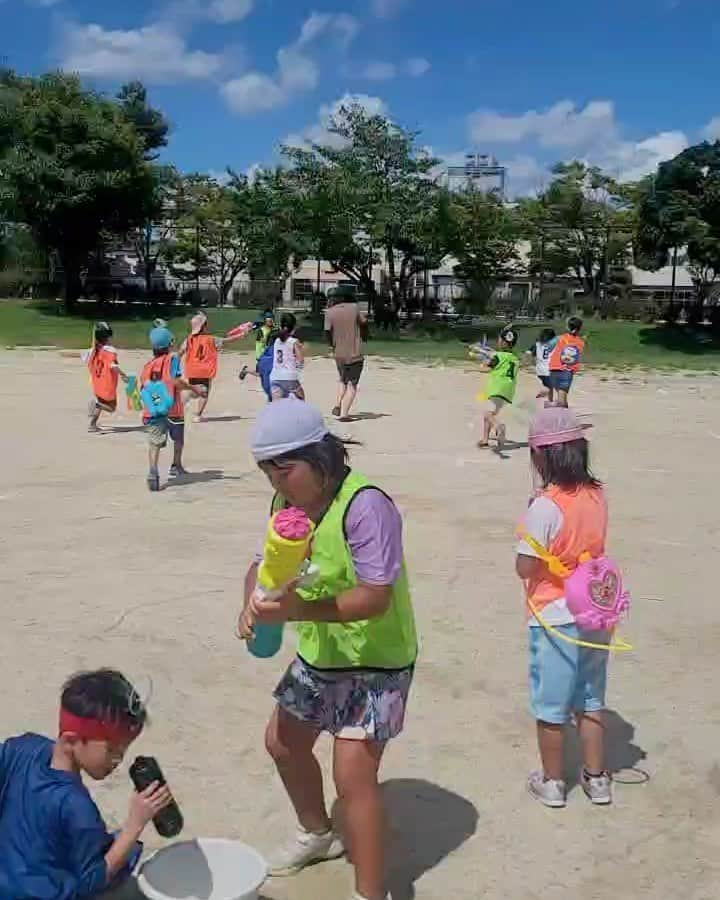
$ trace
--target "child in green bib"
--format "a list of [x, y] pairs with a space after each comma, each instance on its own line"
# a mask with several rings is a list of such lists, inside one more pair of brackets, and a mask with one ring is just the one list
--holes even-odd
[[505, 442], [506, 429], [504, 424], [498, 421], [500, 413], [506, 404], [512, 404], [515, 395], [520, 361], [513, 351], [518, 337], [516, 330], [511, 325], [503, 329], [498, 338], [497, 350], [491, 354], [483, 365], [483, 370], [488, 372], [486, 391], [487, 402], [483, 416], [483, 436], [477, 447], [483, 449], [489, 447], [491, 436], [494, 432], [497, 442], [498, 450], [502, 450]]

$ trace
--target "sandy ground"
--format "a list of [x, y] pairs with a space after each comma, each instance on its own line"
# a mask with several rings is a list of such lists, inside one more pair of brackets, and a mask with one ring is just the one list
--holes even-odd
[[[354, 447], [354, 465], [391, 493], [406, 517], [406, 544], [423, 647], [405, 733], [389, 750], [383, 772], [389, 809], [392, 900], [611, 898], [715, 898], [720, 874], [720, 768], [718, 758], [720, 625], [715, 580], [719, 544], [717, 459], [720, 448], [720, 378], [678, 376], [582, 377], [573, 396], [579, 410], [593, 414], [596, 469], [610, 487], [612, 549], [626, 569], [636, 605], [626, 634], [636, 642], [636, 653], [611, 661], [612, 765], [647, 770], [649, 784], [616, 786], [616, 804], [609, 809], [592, 808], [576, 788], [565, 811], [551, 812], [532, 802], [523, 789], [526, 772], [536, 764], [534, 734], [527, 707], [525, 633], [520, 589], [513, 573], [513, 527], [528, 497], [528, 450], [518, 447], [502, 457], [474, 450], [478, 375], [456, 368], [426, 368], [372, 360], [357, 409], [364, 416], [346, 430], [362, 445]], [[268, 486], [249, 458], [247, 439], [251, 418], [263, 402], [255, 384], [241, 386], [236, 379], [238, 357], [226, 356], [206, 425], [189, 425], [186, 462], [195, 477], [152, 496], [145, 488], [145, 441], [134, 416], [122, 410], [98, 437], [86, 433], [87, 380], [79, 361], [51, 352], [0, 353], [0, 522], [0, 590], [4, 620], [0, 634], [0, 734], [54, 731], [58, 686], [75, 669], [110, 664], [153, 686], [153, 722], [136, 749], [158, 755], [184, 810], [189, 834], [238, 837], [268, 852], [293, 825], [288, 805], [263, 749], [263, 728], [271, 707], [270, 693], [293, 649], [288, 639], [281, 660], [254, 661], [232, 635], [243, 573], [262, 532], [270, 498]], [[268, 883], [263, 894], [273, 900], [343, 900], [350, 894], [350, 868], [342, 862], [317, 867], [290, 881]], [[92, 790], [111, 823], [124, 817], [129, 785], [124, 770]], [[308, 364], [307, 394], [326, 411], [333, 405], [333, 364], [324, 358]], [[509, 417], [509, 436], [522, 441], [536, 381], [529, 372], [522, 379], [521, 400]], [[140, 355], [125, 354], [125, 368], [139, 368]], [[161, 842], [149, 829], [150, 847]]]

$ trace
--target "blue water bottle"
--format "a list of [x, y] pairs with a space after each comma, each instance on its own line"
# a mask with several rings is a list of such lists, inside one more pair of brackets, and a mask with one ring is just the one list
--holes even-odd
[[283, 639], [284, 623], [263, 624], [257, 623], [253, 626], [254, 637], [247, 642], [247, 648], [252, 655], [258, 658], [264, 659], [273, 657], [280, 651]]

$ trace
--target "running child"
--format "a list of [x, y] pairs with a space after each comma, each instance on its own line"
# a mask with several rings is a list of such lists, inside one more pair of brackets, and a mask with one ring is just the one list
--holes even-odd
[[487, 404], [483, 417], [483, 437], [477, 446], [482, 449], [489, 447], [490, 437], [494, 433], [500, 451], [504, 446], [506, 434], [506, 426], [497, 420], [503, 408], [508, 404], [512, 404], [516, 391], [519, 368], [519, 360], [513, 351], [518, 339], [517, 333], [512, 326], [508, 326], [499, 334], [496, 351], [486, 351], [481, 353], [487, 360], [482, 366], [482, 370], [489, 372], [486, 386]]
[[553, 389], [551, 385], [549, 359], [557, 341], [556, 332], [551, 327], [542, 330], [535, 344], [526, 352], [534, 357], [536, 374], [543, 388], [536, 396], [537, 400], [544, 399], [553, 402]]
[[255, 354], [256, 366], [254, 371], [250, 372], [246, 364], [239, 373], [239, 378], [242, 382], [249, 373], [257, 378], [261, 377], [259, 372], [258, 365], [260, 359], [265, 352], [270, 334], [275, 330], [275, 325], [274, 316], [272, 310], [266, 309], [261, 320], [258, 320], [255, 324]]
[[580, 336], [583, 326], [583, 321], [577, 317], [571, 317], [567, 323], [567, 332], [559, 337], [551, 353], [549, 362], [551, 387], [555, 395], [555, 403], [559, 406], [568, 406], [568, 395], [575, 376], [580, 369], [582, 356], [585, 346], [585, 341]]
[[141, 396], [144, 388], [152, 382], [160, 383], [165, 389], [158, 388], [167, 398], [167, 409], [150, 412], [146, 406], [142, 415], [149, 441], [149, 469], [147, 480], [149, 491], [160, 491], [159, 470], [159, 451], [166, 446], [168, 434], [173, 442], [173, 460], [168, 477], [173, 478], [186, 474], [182, 462], [185, 428], [182, 391], [187, 390], [199, 398], [204, 397], [204, 387], [187, 383], [182, 377], [181, 364], [178, 354], [171, 352], [173, 336], [167, 327], [161, 326], [152, 329], [149, 336], [154, 358], [143, 366], [139, 381]]
[[205, 394], [199, 403], [197, 413], [192, 420], [197, 423], [202, 422], [214, 379], [216, 378], [218, 369], [218, 354], [225, 344], [241, 338], [242, 334], [236, 336], [232, 334], [223, 338], [216, 337], [208, 333], [208, 319], [205, 313], [199, 311], [191, 320], [191, 333], [182, 343], [179, 354], [184, 360], [184, 372], [189, 384], [205, 388]]
[[94, 328], [94, 346], [84, 356], [90, 375], [94, 395], [89, 404], [88, 411], [90, 419], [88, 429], [90, 433], [99, 433], [98, 421], [102, 412], [115, 413], [117, 406], [117, 390], [119, 376], [125, 381], [129, 379], [119, 366], [117, 349], [110, 343], [114, 331], [106, 321], [97, 322]]
[[103, 891], [116, 888], [131, 875], [143, 850], [138, 840], [151, 819], [173, 800], [168, 788], [155, 783], [140, 793], [132, 792], [126, 822], [115, 835], [110, 834], [81, 776], [85, 774], [95, 781], [104, 781], [118, 768], [131, 744], [139, 737], [146, 722], [147, 712], [131, 683], [117, 671], [102, 669], [71, 676], [62, 689], [57, 740], [30, 733], [8, 739], [0, 747], [0, 845], [3, 854], [0, 869], [0, 897], [21, 900], [52, 898], [59, 900], [83, 900], [98, 897]]
[[[604, 554], [607, 528], [607, 507], [602, 485], [592, 474], [589, 464], [589, 448], [584, 429], [574, 414], [566, 408], [548, 407], [537, 413], [530, 425], [529, 438], [532, 465], [540, 478], [541, 490], [531, 503], [518, 533], [521, 539], [517, 547], [516, 572], [525, 583], [528, 610], [530, 707], [537, 724], [537, 733], [542, 769], [529, 776], [528, 787], [531, 794], [547, 807], [564, 807], [566, 803], [566, 776], [563, 763], [564, 727], [574, 718], [582, 742], [583, 764], [580, 780], [584, 791], [593, 804], [604, 805], [611, 803], [611, 778], [606, 770], [603, 735], [608, 651], [577, 646], [572, 640], [608, 643], [608, 632], [580, 632], [564, 597], [564, 580], [552, 574], [530, 542], [545, 549], [572, 570], [585, 552], [596, 558]], [[548, 632], [532, 611], [533, 607], [546, 623], [571, 640], [565, 641]]]
[[282, 316], [280, 324], [280, 332], [274, 343], [273, 356], [273, 366], [270, 378], [272, 400], [284, 399], [292, 395], [303, 401], [305, 396], [301, 383], [302, 371], [304, 367], [304, 356], [303, 345], [295, 335], [296, 319], [294, 315], [287, 313]]

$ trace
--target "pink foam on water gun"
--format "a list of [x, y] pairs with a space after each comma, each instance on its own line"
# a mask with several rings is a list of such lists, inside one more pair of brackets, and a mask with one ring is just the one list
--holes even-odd
[[273, 529], [279, 536], [287, 540], [300, 540], [307, 537], [311, 529], [310, 521], [307, 516], [300, 508], [290, 507], [277, 512], [273, 522]]

